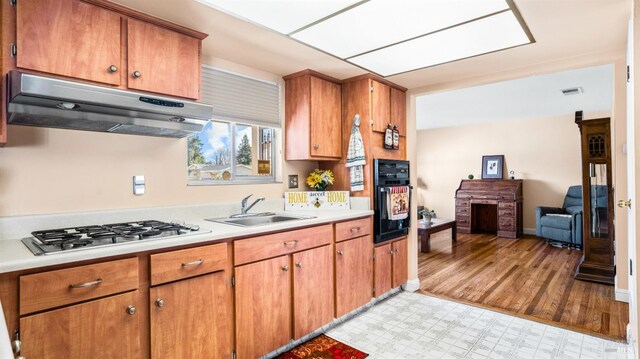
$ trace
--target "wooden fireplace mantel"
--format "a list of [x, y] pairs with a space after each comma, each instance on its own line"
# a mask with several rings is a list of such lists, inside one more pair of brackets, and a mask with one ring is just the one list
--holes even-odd
[[495, 232], [499, 237], [516, 238], [521, 236], [523, 231], [522, 206], [523, 197], [522, 192], [523, 180], [462, 180], [459, 187], [456, 191], [456, 224], [458, 233]]

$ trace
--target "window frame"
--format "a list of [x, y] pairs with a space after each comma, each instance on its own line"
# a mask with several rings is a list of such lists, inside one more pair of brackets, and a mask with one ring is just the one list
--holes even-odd
[[[279, 128], [259, 125], [257, 124], [246, 123], [242, 121], [234, 121], [213, 119], [209, 122], [216, 122], [229, 124], [230, 130], [230, 168], [233, 168], [230, 180], [217, 180], [213, 179], [199, 180], [194, 180], [189, 178], [188, 140], [187, 143], [187, 169], [186, 173], [187, 177], [187, 186], [208, 186], [231, 185], [256, 184], [271, 184], [282, 183], [277, 180], [277, 174], [280, 164], [277, 158], [276, 153], [277, 149], [276, 142], [281, 136], [278, 135], [278, 130], [283, 131]], [[271, 175], [259, 175], [243, 176], [237, 177], [235, 171], [237, 162], [236, 158], [237, 144], [236, 137], [237, 125], [254, 127], [258, 127], [258, 137], [261, 142], [260, 129], [269, 129], [271, 132]], [[256, 146], [262, 145], [257, 142]], [[254, 159], [251, 160], [258, 160], [258, 158]]]

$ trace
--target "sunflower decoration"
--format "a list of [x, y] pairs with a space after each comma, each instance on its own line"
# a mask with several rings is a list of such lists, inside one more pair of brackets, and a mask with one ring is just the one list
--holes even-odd
[[317, 191], [325, 191], [330, 184], [331, 186], [334, 182], [334, 176], [331, 170], [324, 170], [316, 169], [307, 177], [306, 182], [311, 188]]

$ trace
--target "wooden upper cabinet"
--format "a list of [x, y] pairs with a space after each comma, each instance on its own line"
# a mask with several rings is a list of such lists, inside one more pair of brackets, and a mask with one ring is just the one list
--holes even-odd
[[77, 0], [30, 0], [18, 2], [16, 23], [17, 49], [16, 64], [18, 68], [33, 70], [43, 72], [113, 85], [120, 85], [121, 57], [121, 16], [114, 12]]
[[285, 76], [285, 129], [286, 147], [285, 156], [286, 160], [339, 160], [342, 156], [341, 95], [341, 87], [338, 80], [310, 70], [306, 70], [301, 72]]
[[371, 105], [372, 109], [371, 114], [371, 119], [373, 122], [373, 131], [380, 132], [385, 132], [387, 125], [391, 122], [390, 113], [390, 86], [387, 85], [374, 80], [371, 80], [371, 87], [372, 91], [371, 96]]
[[390, 88], [390, 118], [392, 125], [397, 125], [398, 130], [401, 136], [406, 136], [406, 94], [405, 92], [395, 88]]
[[187, 98], [199, 99], [200, 67], [199, 55], [200, 51], [200, 40], [196, 38], [173, 31], [148, 23], [132, 19], [127, 20], [128, 73], [128, 88]]

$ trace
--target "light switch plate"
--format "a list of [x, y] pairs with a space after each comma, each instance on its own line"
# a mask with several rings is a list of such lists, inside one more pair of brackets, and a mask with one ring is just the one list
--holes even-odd
[[133, 176], [133, 194], [136, 195], [143, 195], [145, 192], [145, 177], [142, 175], [136, 175], [138, 176]]
[[298, 175], [289, 175], [288, 178], [288, 188], [291, 189], [298, 188]]

